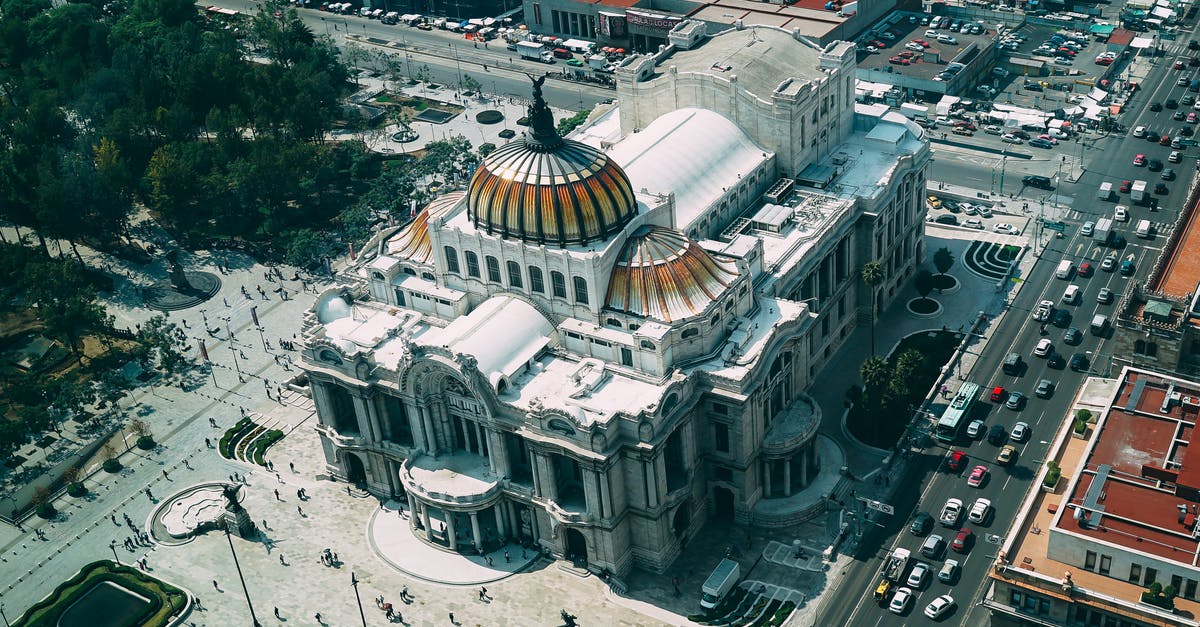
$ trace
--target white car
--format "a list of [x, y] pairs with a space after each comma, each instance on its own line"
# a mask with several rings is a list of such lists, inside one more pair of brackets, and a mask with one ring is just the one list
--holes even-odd
[[1006, 143], [1017, 144], [1022, 144], [1023, 140], [1010, 133], [1008, 133], [1001, 136], [1001, 140]]
[[949, 595], [941, 595], [928, 604], [924, 610], [924, 614], [931, 619], [939, 619], [953, 609], [955, 602], [953, 598]]
[[964, 221], [963, 226], [979, 230], [983, 230], [985, 228], [983, 224], [980, 219], [974, 218], [969, 218]]
[[1034, 318], [1036, 321], [1043, 322], [1048, 319], [1053, 309], [1053, 302], [1049, 300], [1041, 300], [1034, 312]]
[[985, 498], [977, 498], [968, 513], [968, 520], [973, 523], [982, 524], [987, 518], [992, 506], [990, 500]]
[[1042, 338], [1037, 343], [1033, 352], [1034, 356], [1044, 357], [1048, 356], [1050, 352], [1052, 352], [1053, 348], [1052, 341], [1048, 338]]
[[993, 230], [998, 233], [1011, 234], [1018, 234], [1019, 232], [1016, 227], [1010, 224], [1006, 223], [998, 223], [993, 226]]
[[966, 432], [968, 437], [972, 439], [978, 438], [982, 434], [985, 424], [982, 420], [976, 419], [969, 423]]
[[993, 135], [1002, 135], [1003, 131], [1001, 127], [997, 125], [987, 125], [983, 127], [985, 133]]
[[913, 599], [913, 591], [907, 587], [898, 588], [889, 605], [889, 610], [898, 615], [906, 612]]
[[1177, 163], [1181, 162], [1182, 158], [1182, 153], [1179, 151], [1172, 151], [1168, 157], [1168, 161], [1172, 163]]
[[1114, 209], [1114, 220], [1122, 222], [1128, 221], [1129, 217], [1128, 212], [1128, 208], [1123, 205], [1117, 205]]
[[939, 571], [937, 576], [939, 580], [945, 583], [953, 583], [957, 577], [959, 566], [959, 561], [952, 559], [947, 559]]
[[960, 499], [954, 498], [949, 498], [946, 502], [939, 516], [939, 520], [942, 525], [949, 528], [956, 527], [961, 517], [963, 507], [963, 503]]
[[1146, 134], [1146, 126], [1136, 126], [1133, 132], [1133, 137], [1138, 138], [1144, 138]]
[[924, 47], [918, 44], [911, 42], [906, 43], [904, 47], [908, 50], [918, 52], [924, 52]]
[[1090, 237], [1094, 234], [1095, 221], [1086, 221], [1082, 226], [1080, 230], [1080, 235], [1086, 237]]
[[916, 590], [923, 589], [925, 581], [929, 575], [930, 569], [928, 565], [922, 562], [918, 562], [913, 567], [906, 582], [907, 586]]
[[1029, 437], [1030, 426], [1025, 422], [1017, 422], [1010, 432], [1010, 437], [1013, 442], [1022, 442]]
[[930, 38], [936, 38], [941, 34], [937, 30], [929, 29], [924, 32], [924, 36]]
[[957, 44], [957, 39], [951, 36], [942, 34], [944, 35], [938, 35], [937, 39], [939, 42], [952, 45]]

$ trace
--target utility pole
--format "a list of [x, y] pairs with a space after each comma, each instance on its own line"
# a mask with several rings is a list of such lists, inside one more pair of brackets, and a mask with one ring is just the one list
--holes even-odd
[[244, 578], [235, 552], [227, 525], [224, 531], [235, 565], [244, 593], [252, 620], [253, 627], [262, 627], [260, 622], [257, 620]]
[[355, 598], [359, 609], [363, 627], [367, 627], [367, 625], [358, 589], [359, 580], [357, 578], [353, 570], [351, 573], [351, 584], [354, 589]]

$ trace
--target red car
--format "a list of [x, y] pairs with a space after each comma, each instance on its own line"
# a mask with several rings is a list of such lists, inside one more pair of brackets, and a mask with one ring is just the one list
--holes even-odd
[[961, 528], [951, 544], [951, 549], [959, 553], [965, 553], [968, 551], [974, 540], [974, 533], [968, 528]]
[[947, 459], [946, 465], [949, 470], [956, 472], [960, 471], [964, 466], [967, 460], [967, 457], [964, 452], [957, 450], [953, 450]]
[[1143, 153], [1138, 153], [1133, 160], [1133, 165], [1138, 166], [1142, 166], [1146, 165], [1146, 157]]
[[1130, 191], [1132, 183], [1130, 180], [1122, 180], [1119, 190], [1120, 193], [1127, 193]]
[[1173, 69], [1176, 70], [1181, 70], [1185, 67], [1183, 62], [1181, 61], [1176, 61], [1173, 65]]
[[964, 128], [970, 131], [976, 131], [977, 129], [976, 125], [969, 121], [961, 121], [957, 121], [952, 125], [956, 128]]
[[885, 43], [878, 40], [874, 40], [870, 42], [870, 45], [882, 50], [888, 47]]
[[988, 475], [988, 467], [984, 465], [977, 465], [972, 470], [967, 480], [968, 485], [972, 487], [981, 487], [986, 480]]
[[1006, 392], [1005, 388], [1002, 386], [995, 386], [991, 392], [990, 397], [991, 402], [1000, 402], [1005, 398]]
[[922, 39], [914, 39], [913, 42], [923, 47], [924, 48], [929, 48], [931, 44], [928, 42]]
[[1159, 140], [1159, 144], [1165, 146], [1169, 146], [1171, 142], [1171, 137], [1167, 135], [1162, 135]]
[[909, 59], [898, 56], [894, 56], [889, 59], [889, 63], [900, 65], [909, 65], [912, 63]]
[[1090, 277], [1093, 273], [1093, 265], [1089, 262], [1083, 262], [1079, 264], [1077, 270], [1077, 274], [1081, 277]]

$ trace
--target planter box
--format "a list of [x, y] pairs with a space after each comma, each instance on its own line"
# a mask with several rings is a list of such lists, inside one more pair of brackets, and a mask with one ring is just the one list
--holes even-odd
[[1057, 481], [1055, 481], [1052, 485], [1047, 483], [1043, 481], [1041, 485], [1042, 491], [1051, 494], [1055, 493], [1058, 485], [1062, 482], [1063, 477], [1060, 475]]

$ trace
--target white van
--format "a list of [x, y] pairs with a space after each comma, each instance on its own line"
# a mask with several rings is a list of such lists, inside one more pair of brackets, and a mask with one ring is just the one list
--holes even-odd
[[1066, 288], [1062, 296], [1062, 302], [1069, 305], [1077, 305], [1080, 299], [1081, 289], [1076, 285], [1072, 284]]
[[1069, 260], [1062, 260], [1057, 267], [1055, 275], [1060, 279], [1069, 280], [1072, 276], [1074, 270], [1072, 262]]
[[1141, 219], [1136, 226], [1136, 233], [1138, 237], [1145, 238], [1151, 238], [1151, 222], [1147, 219]]
[[1112, 194], [1112, 182], [1104, 182], [1100, 184], [1098, 191], [1098, 199], [1108, 201]]

